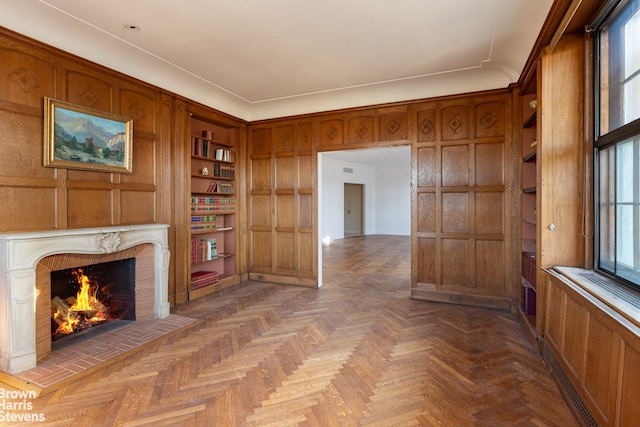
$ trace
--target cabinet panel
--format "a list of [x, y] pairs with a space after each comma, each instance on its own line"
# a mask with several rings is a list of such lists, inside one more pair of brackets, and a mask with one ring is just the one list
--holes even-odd
[[442, 239], [441, 244], [442, 257], [441, 261], [442, 265], [442, 282], [443, 286], [458, 286], [467, 287], [471, 284], [469, 270], [470, 272], [469, 257], [469, 241], [460, 239]]
[[314, 170], [312, 160], [313, 162], [313, 157], [310, 155], [300, 155], [298, 158], [298, 188], [303, 189], [311, 190], [313, 187], [313, 174]]
[[584, 384], [585, 388], [593, 398], [596, 405], [606, 419], [611, 419], [612, 413], [612, 380], [612, 371], [611, 367], [618, 364], [615, 357], [618, 353], [615, 348], [619, 346], [619, 341], [611, 329], [604, 324], [598, 317], [591, 315], [587, 321], [588, 329], [588, 333], [586, 347], [586, 355]]
[[503, 235], [504, 231], [504, 194], [501, 192], [477, 192], [475, 195], [475, 232], [478, 234], [492, 234]]
[[56, 68], [53, 64], [43, 59], [39, 52], [33, 55], [26, 52], [8, 48], [0, 48], [0, 73], [3, 77], [0, 81], [0, 99], [35, 109], [42, 112], [43, 100], [45, 96], [55, 96], [55, 83], [54, 79]]
[[348, 119], [348, 143], [352, 144], [357, 143], [369, 143], [374, 141], [374, 117], [371, 115], [360, 115]]
[[255, 195], [251, 197], [251, 224], [255, 226], [264, 227], [271, 227], [271, 209], [272, 211], [271, 202], [271, 195]]
[[294, 270], [296, 265], [295, 260], [295, 240], [293, 232], [286, 232], [278, 231], [276, 235], [277, 261], [276, 270]]
[[256, 159], [252, 160], [251, 165], [251, 186], [252, 190], [266, 190], [271, 191], [271, 158], [266, 158], [264, 159]]
[[504, 136], [506, 124], [504, 119], [505, 115], [504, 108], [504, 104], [500, 102], [485, 102], [475, 105], [475, 111], [476, 122], [475, 125], [475, 134], [476, 138]]
[[418, 238], [417, 264], [417, 282], [431, 284], [437, 283], [436, 270], [437, 259], [436, 244], [436, 240], [432, 238]]
[[[546, 304], [546, 319], [545, 340], [553, 345], [560, 350], [564, 347], [563, 343], [564, 337], [565, 325], [564, 325], [566, 301], [567, 296], [565, 292], [557, 286], [550, 285], [547, 290], [547, 300], [554, 302]], [[586, 329], [586, 323], [582, 326]]]
[[[26, 178], [42, 178], [54, 180], [56, 169], [42, 167], [42, 148], [41, 144], [43, 131], [43, 117], [21, 114], [0, 109], [0, 139], [2, 143], [2, 156], [0, 156], [0, 173], [2, 177], [11, 177], [16, 180]], [[36, 149], [25, 149], [34, 145], [34, 141], [38, 141]], [[10, 208], [5, 204], [0, 210]], [[20, 123], [19, 127], [15, 127], [15, 123]], [[3, 218], [9, 218], [9, 216], [3, 216]]]
[[476, 185], [504, 185], [504, 143], [485, 143], [485, 144], [475, 144], [475, 179]]
[[76, 104], [86, 106], [91, 108], [124, 116], [120, 110], [114, 110], [113, 100], [114, 96], [114, 87], [106, 80], [85, 73], [74, 71], [69, 71], [65, 74], [66, 80], [66, 101]]
[[251, 267], [262, 267], [264, 272], [264, 268], [270, 269], [272, 263], [271, 252], [271, 241], [272, 233], [269, 231], [251, 231]]
[[276, 166], [275, 170], [276, 182], [276, 190], [289, 189], [294, 189], [295, 185], [295, 174], [296, 170], [294, 166], [295, 164], [295, 160], [293, 156], [291, 157], [277, 157], [275, 160]]
[[344, 143], [344, 124], [343, 120], [333, 119], [321, 121], [320, 128], [320, 145], [327, 146], [340, 145]]
[[316, 269], [315, 256], [316, 252], [308, 249], [313, 247], [313, 236], [311, 232], [302, 232], [298, 234], [298, 249], [297, 254], [299, 261], [299, 268], [300, 272], [307, 273], [312, 275], [315, 274]]
[[[93, 226], [96, 224], [113, 224], [113, 219], [111, 213], [118, 208], [113, 207], [114, 200], [112, 196], [112, 190], [108, 189], [85, 189], [71, 188], [67, 190], [67, 196], [70, 202], [70, 207], [67, 212], [67, 224], [69, 228], [84, 228]], [[77, 208], [73, 205], [77, 202]]]
[[465, 105], [456, 105], [446, 107], [441, 109], [442, 123], [441, 127], [442, 131], [442, 140], [445, 141], [468, 139], [470, 135], [470, 129], [471, 125], [470, 118], [470, 108]]
[[564, 320], [564, 336], [562, 350], [567, 366], [575, 377], [580, 378], [584, 376], [585, 349], [587, 333], [587, 313], [585, 308], [572, 298], [566, 298], [566, 304]]
[[154, 185], [156, 180], [155, 173], [156, 165], [154, 161], [154, 156], [156, 155], [155, 142], [146, 138], [138, 137], [133, 145], [132, 158], [132, 168], [135, 172], [135, 175], [129, 174], [130, 175], [124, 174], [120, 176], [122, 183], [135, 184], [145, 184]]
[[475, 285], [477, 289], [488, 289], [496, 291], [505, 291], [505, 283], [504, 270], [503, 266], [505, 261], [504, 256], [504, 245], [502, 241], [488, 240], [478, 240], [474, 243], [476, 247], [475, 252], [476, 256], [475, 261]]
[[313, 217], [314, 213], [313, 208], [313, 199], [312, 195], [308, 194], [304, 194], [299, 196], [299, 228], [306, 228], [311, 230], [313, 226]]
[[436, 233], [436, 193], [430, 193], [422, 192], [418, 194], [418, 204], [417, 208], [418, 218], [417, 231], [419, 232]]
[[448, 146], [442, 147], [442, 186], [466, 186], [470, 184], [469, 179], [469, 145], [459, 145], [457, 146]]
[[155, 203], [155, 195], [153, 192], [143, 191], [121, 191], [120, 194], [121, 216], [123, 224], [135, 224], [154, 223], [156, 219], [154, 207]]
[[293, 195], [276, 195], [276, 229], [281, 229], [282, 228], [292, 230], [296, 226], [295, 217], [296, 208], [295, 205], [295, 199]]
[[419, 187], [431, 187], [436, 185], [436, 175], [439, 170], [436, 164], [436, 149], [432, 147], [426, 148], [417, 148], [417, 162], [418, 184]]
[[469, 232], [469, 193], [446, 193], [442, 194], [442, 232], [447, 233], [465, 233]]
[[271, 128], [260, 128], [251, 130], [250, 145], [251, 143], [251, 156], [263, 155], [271, 154], [272, 133]]
[[276, 134], [275, 153], [290, 153], [294, 151], [294, 125], [276, 126]]
[[134, 119], [134, 130], [137, 132], [143, 132], [147, 134], [153, 135], [157, 132], [156, 125], [156, 116], [154, 112], [157, 107], [157, 100], [143, 93], [133, 90], [124, 89], [119, 92], [120, 98], [119, 115]]
[[381, 113], [379, 116], [379, 141], [385, 141], [404, 140], [408, 138], [407, 119], [407, 114], [405, 110], [401, 112], [395, 112]]
[[640, 405], [638, 402], [638, 392], [640, 389], [640, 352], [637, 347], [625, 343], [623, 364], [621, 372], [621, 399], [619, 403], [620, 415], [618, 426], [630, 426], [636, 424], [640, 418]]
[[[0, 225], [2, 233], [14, 230], [29, 231], [45, 229], [54, 229], [59, 228], [59, 219], [55, 209], [56, 205], [56, 188], [20, 188], [0, 187], [0, 216], [2, 220]], [[26, 211], [30, 215], [24, 215]]]
[[425, 110], [418, 111], [417, 116], [417, 142], [435, 142], [436, 138], [436, 109], [427, 109]]

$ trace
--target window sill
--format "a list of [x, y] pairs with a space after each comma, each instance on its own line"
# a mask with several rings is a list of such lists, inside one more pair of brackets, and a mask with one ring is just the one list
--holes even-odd
[[620, 316], [633, 323], [636, 327], [640, 327], [640, 293], [634, 291], [593, 270], [588, 270], [580, 268], [555, 266], [553, 270], [572, 282], [586, 292], [591, 296], [604, 304]]

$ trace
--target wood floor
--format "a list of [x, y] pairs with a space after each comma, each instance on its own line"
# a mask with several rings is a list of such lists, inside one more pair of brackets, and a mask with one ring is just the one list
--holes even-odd
[[[49, 426], [411, 426], [573, 426], [577, 425], [540, 358], [533, 353], [517, 319], [499, 311], [412, 300], [408, 298], [408, 238], [367, 236], [359, 240], [382, 250], [359, 247], [355, 238], [331, 243], [324, 255], [325, 286], [319, 290], [250, 282], [190, 303], [175, 312], [202, 320], [197, 324], [99, 372], [30, 401], [30, 412], [43, 414]], [[397, 246], [407, 249], [396, 253]]]

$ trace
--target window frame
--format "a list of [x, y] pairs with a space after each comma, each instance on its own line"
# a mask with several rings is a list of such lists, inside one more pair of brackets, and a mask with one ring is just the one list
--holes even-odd
[[[612, 21], [623, 18], [627, 13], [630, 19], [638, 10], [633, 8], [624, 9], [630, 4], [639, 0], [613, 0], [608, 3], [588, 30], [592, 32], [594, 39], [594, 146], [593, 165], [594, 169], [594, 201], [595, 237], [593, 265], [594, 270], [636, 290], [640, 290], [640, 278], [636, 281], [629, 280], [617, 274], [622, 270], [617, 267], [618, 257], [614, 252], [613, 259], [614, 266], [612, 271], [602, 266], [601, 259], [601, 201], [600, 156], [602, 150], [609, 149], [632, 140], [634, 144], [640, 145], [640, 117], [626, 124], [619, 125], [613, 130], [602, 133], [601, 118], [603, 114], [602, 101], [602, 63], [606, 60], [607, 86], [609, 91], [613, 90], [614, 85], [609, 83], [613, 81], [619, 84], [615, 93], [607, 93], [607, 116], [603, 119], [610, 121], [605, 128], [609, 129], [612, 115], [615, 114], [622, 118], [623, 110], [623, 104], [624, 82], [640, 75], [640, 70], [636, 70], [627, 80], [623, 78], [623, 69], [624, 57], [620, 50], [624, 45], [622, 33], [624, 25], [617, 26], [618, 31], [609, 33], [610, 39], [608, 57], [602, 58], [602, 51], [601, 32]], [[614, 198], [614, 220], [617, 221], [617, 203]], [[634, 176], [634, 185], [640, 186], [640, 178]], [[616, 180], [615, 160], [611, 179]], [[613, 240], [617, 238], [617, 226], [614, 226]], [[614, 55], [617, 57], [613, 67], [611, 59]], [[611, 107], [614, 103], [617, 110], [613, 111]], [[617, 121], [622, 124], [625, 120], [621, 118]], [[620, 13], [611, 14], [617, 9]], [[611, 99], [620, 101], [611, 103]], [[614, 181], [614, 190], [618, 189]], [[634, 206], [638, 204], [634, 198]], [[617, 241], [612, 245], [616, 248]], [[634, 264], [634, 269], [639, 268]], [[639, 170], [635, 170], [636, 176]]]

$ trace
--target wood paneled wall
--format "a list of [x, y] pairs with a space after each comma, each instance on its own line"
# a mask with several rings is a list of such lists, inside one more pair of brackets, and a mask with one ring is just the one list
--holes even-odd
[[513, 164], [514, 155], [511, 119], [512, 112], [511, 99], [504, 94], [449, 99], [412, 105], [412, 110], [416, 128], [414, 172], [413, 251], [413, 264], [416, 269], [412, 296], [441, 301], [497, 307], [510, 310], [509, 298], [513, 297], [513, 243], [511, 239], [513, 192], [513, 178], [517, 176]]
[[278, 121], [274, 123], [250, 126], [248, 150], [250, 161], [247, 169], [249, 222], [249, 278], [315, 287], [317, 283], [317, 201], [316, 158], [313, 151], [313, 122], [306, 119]]
[[413, 297], [510, 308], [510, 298], [514, 296], [512, 277], [514, 271], [512, 234], [513, 176], [517, 177], [516, 155], [512, 148], [512, 112], [511, 95], [508, 90], [359, 109], [254, 123], [249, 126], [249, 219], [250, 223], [249, 266], [252, 278], [317, 287], [318, 274], [317, 189], [317, 152], [397, 145], [412, 145], [412, 291]]
[[[0, 142], [2, 146], [0, 167], [0, 233], [40, 230], [81, 228], [148, 223], [172, 223], [173, 200], [172, 195], [173, 171], [171, 157], [171, 121], [166, 119], [173, 115], [173, 97], [152, 86], [100, 67], [0, 28]], [[43, 167], [44, 121], [44, 96], [134, 119], [133, 174], [122, 174]], [[170, 280], [170, 295], [176, 286], [172, 276]]]

